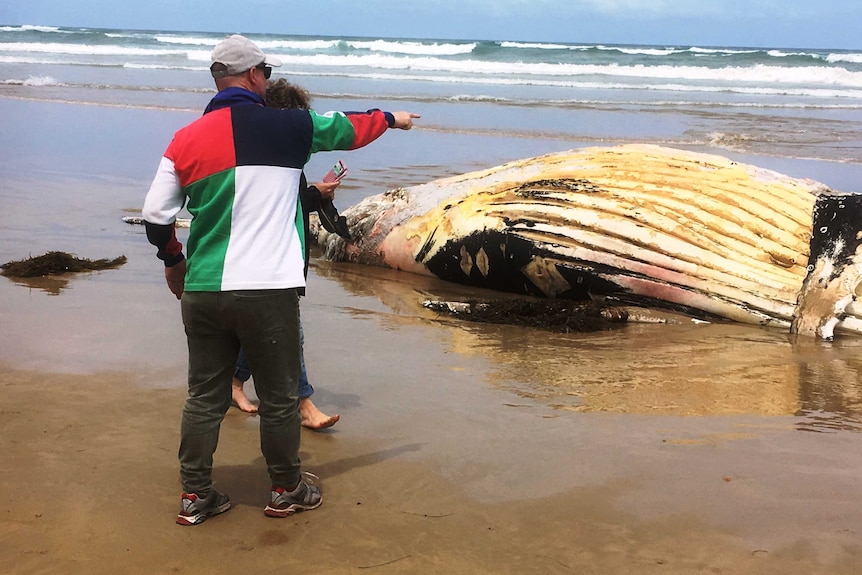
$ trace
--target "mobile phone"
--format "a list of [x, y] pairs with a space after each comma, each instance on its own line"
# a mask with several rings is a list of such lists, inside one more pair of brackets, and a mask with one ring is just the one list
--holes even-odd
[[344, 163], [340, 160], [338, 160], [331, 170], [324, 176], [323, 181], [327, 183], [341, 180], [347, 173], [347, 169]]

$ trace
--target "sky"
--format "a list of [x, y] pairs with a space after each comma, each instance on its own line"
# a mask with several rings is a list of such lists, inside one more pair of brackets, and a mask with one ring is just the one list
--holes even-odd
[[450, 39], [705, 46], [862, 49], [862, 0], [420, 0], [137, 0], [1, 0], [0, 25], [33, 24], [38, 25], [157, 30], [291, 34]]

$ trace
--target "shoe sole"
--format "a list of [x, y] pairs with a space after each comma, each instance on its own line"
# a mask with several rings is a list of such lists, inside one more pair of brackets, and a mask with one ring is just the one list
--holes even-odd
[[227, 502], [219, 507], [203, 511], [194, 515], [188, 515], [178, 514], [176, 521], [177, 524], [185, 526], [190, 526], [197, 525], [204, 522], [209, 517], [223, 513], [227, 511], [231, 508], [231, 502]]
[[285, 509], [274, 508], [268, 505], [267, 506], [264, 511], [266, 516], [276, 518], [285, 518], [298, 512], [316, 509], [318, 507], [322, 504], [322, 498], [314, 505], [292, 504]]

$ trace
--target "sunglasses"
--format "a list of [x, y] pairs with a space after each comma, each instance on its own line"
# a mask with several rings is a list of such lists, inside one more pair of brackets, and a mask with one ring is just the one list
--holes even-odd
[[263, 64], [261, 64], [254, 67], [262, 71], [265, 79], [270, 79], [272, 72], [272, 68]]

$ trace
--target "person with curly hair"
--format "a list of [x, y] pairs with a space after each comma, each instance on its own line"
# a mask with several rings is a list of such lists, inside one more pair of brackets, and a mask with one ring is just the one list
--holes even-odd
[[[303, 349], [300, 358], [299, 396], [300, 400], [299, 408], [302, 426], [312, 430], [322, 430], [330, 427], [339, 421], [340, 415], [336, 414], [331, 416], [321, 411], [314, 403], [311, 396], [315, 391], [308, 379], [304, 354], [304, 336], [300, 319], [300, 344]], [[309, 91], [282, 78], [276, 81], [268, 80], [265, 99], [268, 107], [284, 109], [309, 109], [311, 101]], [[340, 182], [336, 180], [332, 182], [319, 182], [309, 186], [301, 186], [300, 199], [302, 203], [306, 237], [309, 233], [309, 213], [320, 210], [323, 200], [331, 201]], [[242, 412], [257, 413], [257, 407], [244, 392], [244, 384], [252, 375], [247, 358], [241, 349], [232, 383], [232, 401]], [[306, 269], [308, 260], [306, 253]]]

